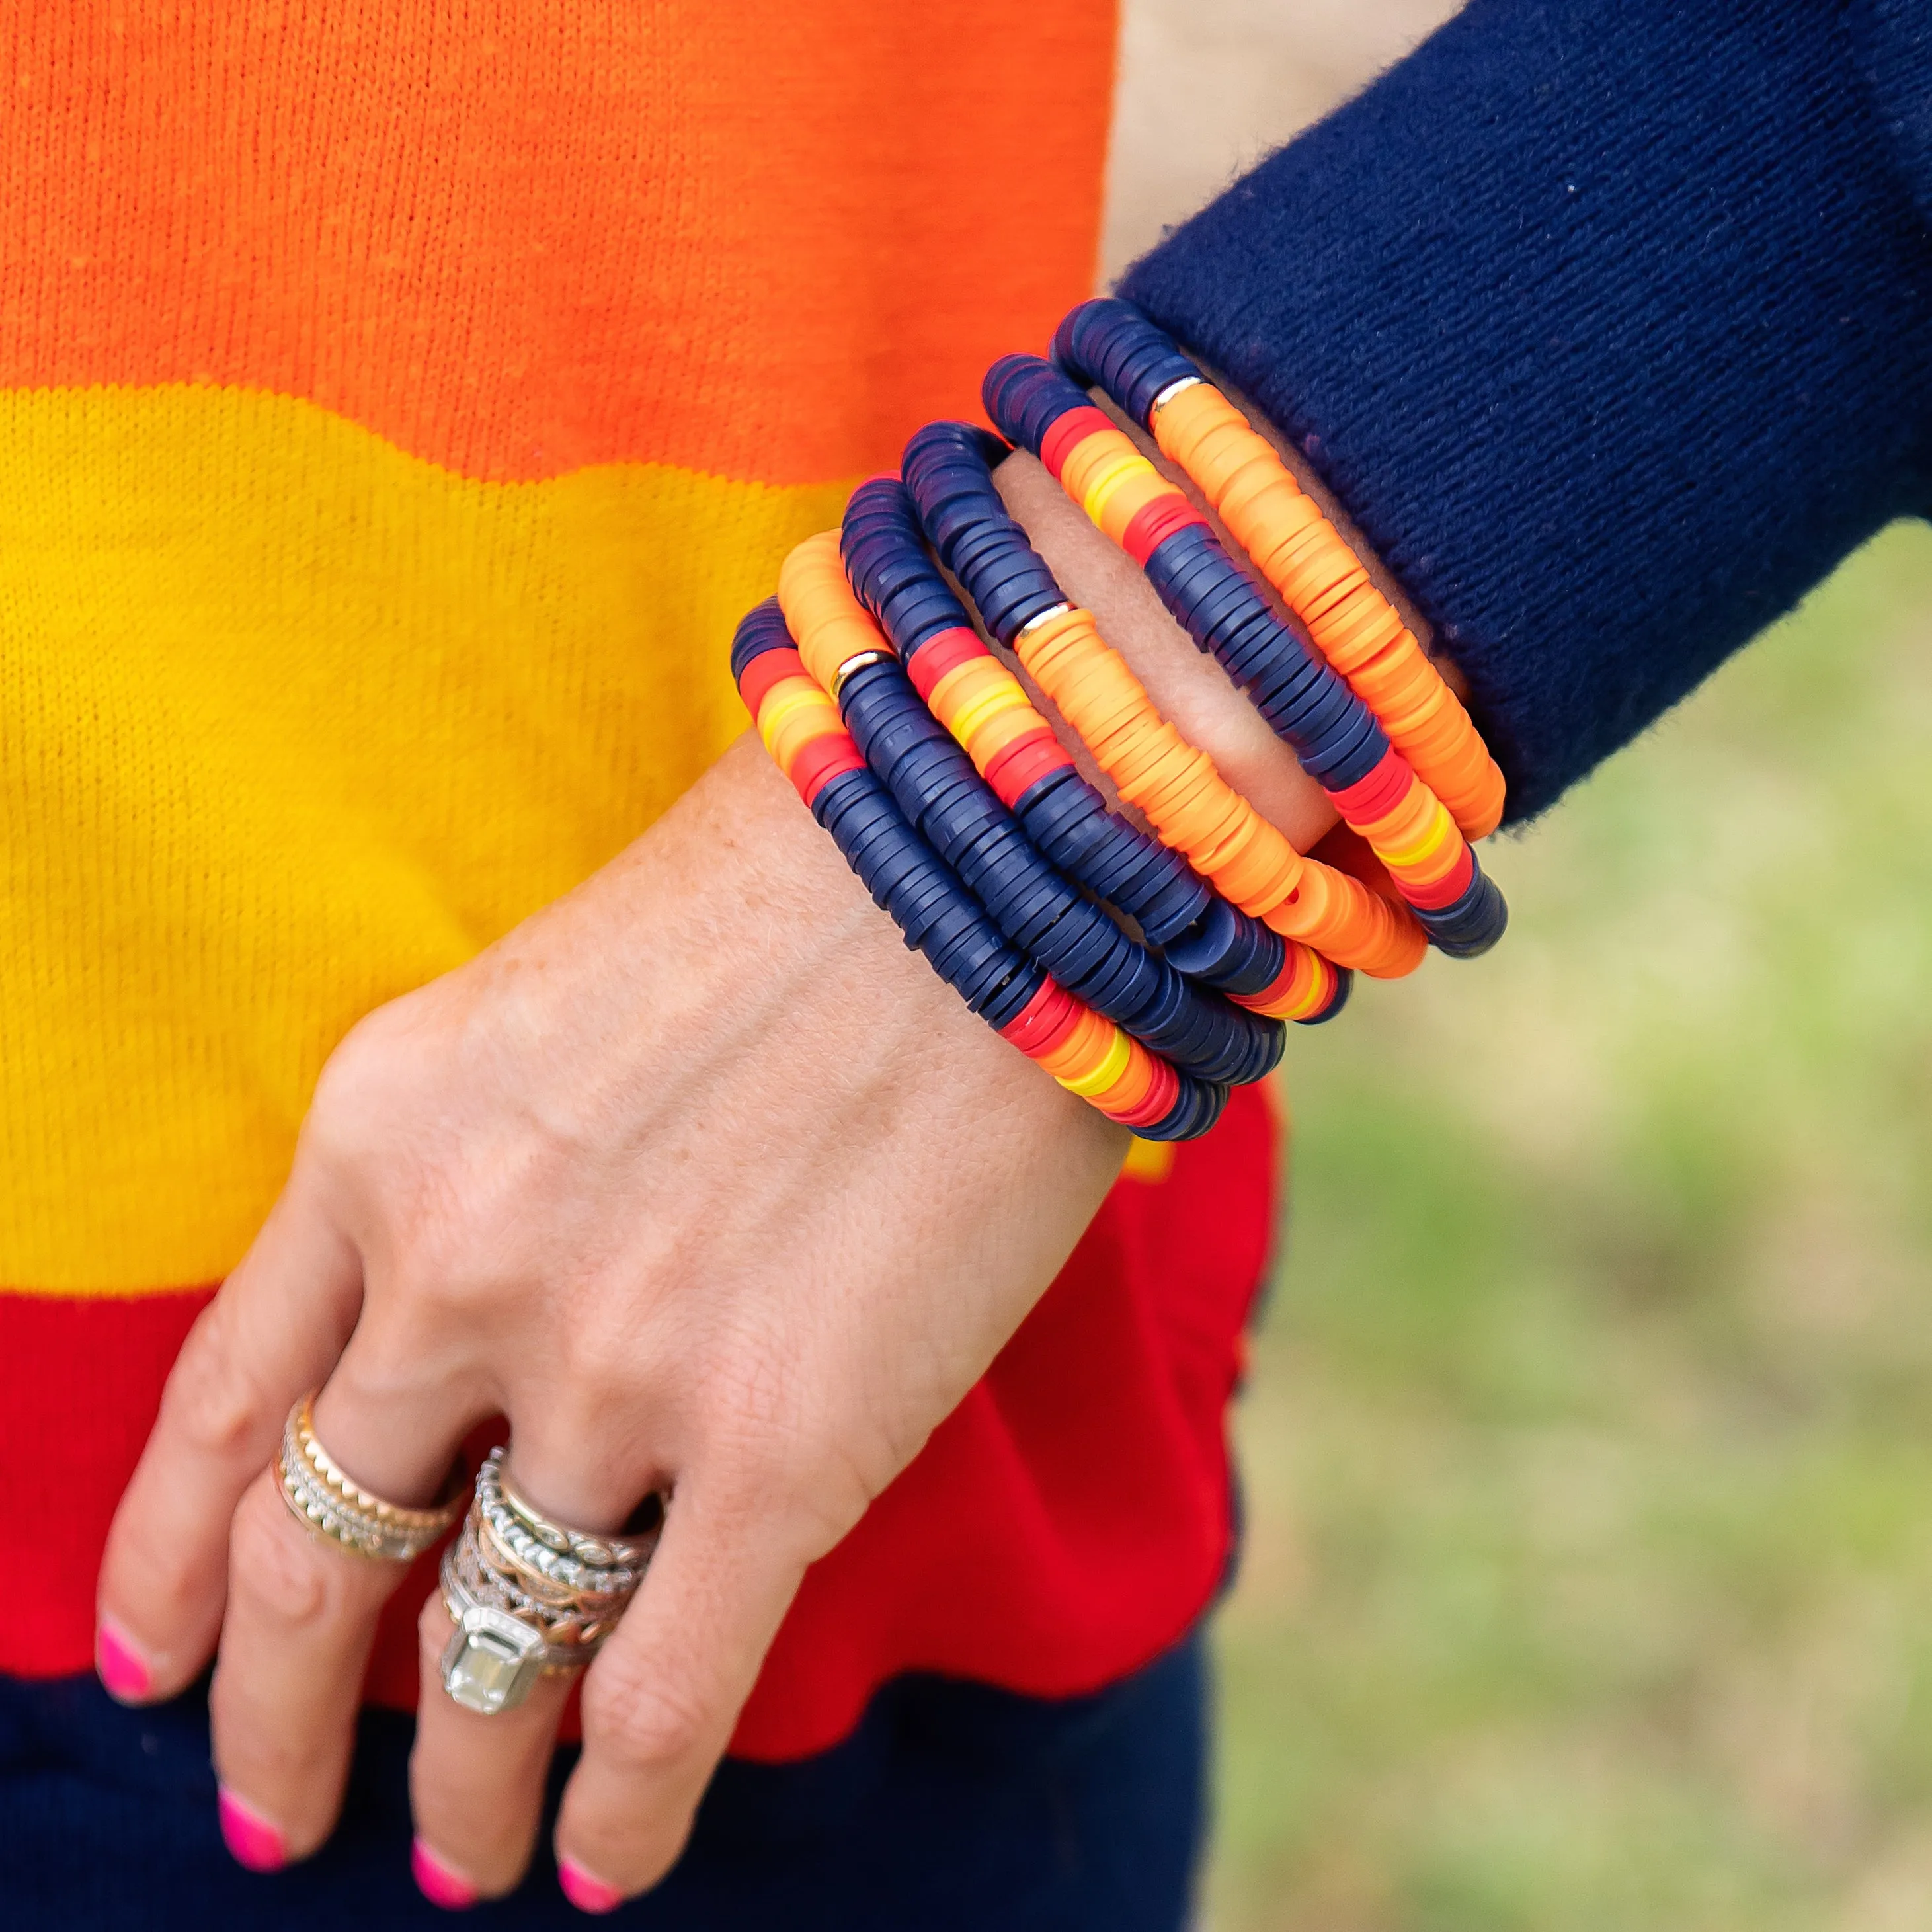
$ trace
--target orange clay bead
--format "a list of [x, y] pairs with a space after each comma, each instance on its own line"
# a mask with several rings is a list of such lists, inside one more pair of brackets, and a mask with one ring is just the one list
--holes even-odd
[[[1440, 684], [1441, 676], [1327, 518], [1288, 507], [1297, 499], [1308, 500], [1273, 448], [1213, 385], [1203, 382], [1184, 386], [1154, 411], [1152, 428], [1161, 450], [1190, 474], [1259, 568], [1308, 628], [1315, 643], [1352, 683], [1359, 658], [1390, 643], [1420, 680]], [[1432, 735], [1425, 741], [1404, 732], [1401, 718], [1381, 720], [1393, 742], [1453, 813], [1464, 834], [1472, 840], [1486, 836], [1500, 821], [1505, 790], [1500, 771], [1484, 748], [1478, 757], [1467, 748], [1482, 742], [1460, 704], [1447, 746]], [[1378, 607], [1390, 612], [1388, 621], [1366, 614]]]
[[960, 736], [960, 741], [982, 774], [999, 754], [1016, 740], [1045, 728], [1043, 720], [1029, 704], [1022, 710], [1017, 706], [1002, 710], [985, 718], [968, 735]]
[[1067, 494], [1084, 506], [1091, 492], [1112, 476], [1143, 471], [1159, 474], [1130, 438], [1118, 429], [1102, 429], [1084, 436], [1067, 454], [1062, 465], [1060, 480]]
[[928, 698], [928, 708], [967, 752], [982, 776], [999, 754], [1016, 740], [1031, 732], [1051, 730], [1017, 680], [1002, 663], [990, 655], [965, 659], [937, 681]]
[[1038, 1063], [1061, 1083], [1090, 1074], [1102, 1064], [1110, 1046], [1113, 1024], [1090, 1008], [1083, 1006], [1075, 1024], [1064, 1040], [1037, 1056]]
[[1105, 1097], [1128, 1070], [1131, 1058], [1131, 1041], [1124, 1031], [1111, 1022], [1103, 1022], [1108, 1034], [1100, 1063], [1088, 1072], [1058, 1076], [1061, 1084], [1083, 1098], [1094, 1098], [1104, 1106]]
[[1129, 1044], [1126, 1064], [1114, 1083], [1097, 1098], [1102, 1106], [1102, 1110], [1114, 1115], [1132, 1112], [1146, 1100], [1155, 1083], [1156, 1071], [1153, 1057], [1142, 1044], [1123, 1032], [1121, 1037]]
[[836, 706], [817, 684], [802, 678], [785, 678], [773, 686], [760, 704], [756, 724], [774, 761], [788, 777], [799, 751], [810, 739], [844, 727]]
[[842, 560], [837, 531], [810, 536], [794, 548], [781, 567], [778, 592], [780, 605], [807, 669], [823, 688], [831, 690], [840, 668], [853, 658], [867, 651], [890, 652], [890, 648], [872, 619], [850, 589]]
[[1144, 507], [1179, 493], [1148, 464], [1138, 472], [1123, 472], [1097, 489], [1089, 500], [1089, 514], [1115, 544], [1124, 543], [1131, 520]]
[[1398, 976], [1418, 964], [1426, 943], [1420, 928], [1356, 880], [1305, 857], [1222, 778], [1206, 754], [1186, 742], [1157, 712], [1126, 662], [1100, 638], [1090, 613], [1071, 610], [1048, 618], [1016, 640], [1022, 662], [1114, 782], [1123, 799], [1142, 809], [1164, 843], [1181, 851], [1240, 909], [1336, 960], [1377, 976]]

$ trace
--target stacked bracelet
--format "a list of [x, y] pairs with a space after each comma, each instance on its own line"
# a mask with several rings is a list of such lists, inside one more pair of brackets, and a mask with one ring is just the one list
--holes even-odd
[[[1164, 334], [1126, 304], [1101, 299], [1076, 308], [1055, 336], [1056, 359], [1007, 356], [989, 371], [982, 393], [994, 422], [1040, 459], [1096, 525], [1139, 562], [1167, 609], [1252, 699], [1372, 854], [1345, 871], [1302, 854], [1168, 723], [1088, 613], [1072, 605], [1000, 498], [991, 473], [1009, 445], [967, 424], [931, 424], [907, 446], [903, 478], [876, 478], [854, 493], [841, 531], [806, 540], [785, 562], [777, 597], [747, 615], [734, 640], [732, 671], [767, 748], [874, 898], [974, 1012], [1098, 1110], [1152, 1141], [1192, 1138], [1214, 1124], [1230, 1087], [1262, 1078], [1280, 1058], [1285, 1018], [1312, 1024], [1340, 1010], [1354, 968], [1388, 978], [1412, 971], [1428, 945], [1467, 958], [1496, 943], [1508, 910], [1471, 847], [1501, 820], [1503, 780], [1467, 714], [1346, 543], [1253, 428]], [[1285, 622], [1190, 500], [1072, 379], [1110, 397], [1200, 490], [1312, 643]], [[1154, 836], [1113, 811], [968, 614], [955, 580]]]
[[1280, 1027], [1196, 986], [1076, 891], [1048, 864], [950, 734], [932, 718], [881, 632], [848, 586], [835, 536], [827, 533], [796, 546], [780, 572], [779, 602], [808, 674], [836, 698], [844, 723], [873, 772], [887, 784], [905, 818], [974, 895], [1001, 932], [1077, 996], [1183, 1071], [1220, 1084], [1249, 1084], [1277, 1064], [1284, 1042]]
[[1068, 607], [1058, 584], [998, 498], [988, 465], [989, 438], [964, 424], [934, 424], [916, 434], [904, 453], [906, 482], [941, 559], [965, 584], [994, 636], [1012, 649], [1128, 800], [1144, 812], [1163, 841], [1183, 852], [1240, 909], [1336, 962], [1382, 977], [1401, 976], [1419, 963], [1425, 941], [1405, 912], [1351, 877], [1298, 854], [1284, 836], [1222, 781], [1210, 759], [1186, 743], [1159, 714], [1125, 662], [1099, 638], [1089, 614]]
[[830, 696], [807, 673], [776, 600], [766, 600], [741, 622], [734, 642], [731, 668], [766, 747], [874, 898], [971, 1009], [1065, 1087], [1148, 1140], [1195, 1138], [1219, 1116], [1226, 1090], [1177, 1072], [1058, 985], [1000, 934], [958, 880], [906, 821], [886, 787], [869, 769]]
[[1164, 944], [1194, 925], [1207, 911], [1211, 893], [1184, 861], [1110, 812], [1006, 667], [980, 641], [957, 596], [928, 554], [909, 495], [898, 478], [878, 478], [859, 487], [848, 506], [841, 533], [841, 553], [854, 590], [878, 620], [930, 712], [950, 733], [1045, 856], [1069, 876], [1130, 915], [1156, 944]]
[[1348, 976], [1298, 940], [1284, 938], [1208, 890], [1209, 868], [1197, 866], [1118, 818], [1081, 774], [1017, 679], [970, 629], [964, 608], [926, 552], [910, 496], [898, 478], [878, 478], [860, 487], [847, 510], [841, 549], [854, 589], [875, 614], [920, 696], [1008, 806], [1034, 846], [1068, 878], [1133, 919], [1179, 970], [1256, 1012], [1310, 1024], [1330, 1018], [1346, 1000]]
[[1463, 707], [1338, 531], [1290, 473], [1274, 448], [1164, 332], [1126, 302], [1102, 298], [1081, 304], [1063, 321], [1054, 339], [1053, 358], [1081, 384], [1099, 387], [1153, 435], [1162, 452], [1194, 482], [1257, 567], [1304, 624], [1316, 645], [1375, 713], [1391, 741], [1449, 809], [1469, 840], [1486, 838], [1499, 824], [1504, 801], [1504, 781]]
[[1166, 605], [1201, 648], [1214, 656], [1330, 796], [1342, 819], [1367, 841], [1436, 945], [1455, 956], [1472, 957], [1492, 946], [1506, 923], [1507, 908], [1454, 819], [1389, 740], [1374, 714], [1324, 657], [1310, 651], [1280, 620], [1190, 502], [1066, 375], [1037, 357], [1006, 356], [992, 367], [983, 389], [988, 410], [1001, 430], [1036, 454], [1097, 525], [1137, 560]]

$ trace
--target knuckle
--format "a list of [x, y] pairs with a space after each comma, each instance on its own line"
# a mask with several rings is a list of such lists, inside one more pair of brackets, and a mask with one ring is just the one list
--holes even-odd
[[322, 1065], [311, 1100], [310, 1115], [327, 1124], [363, 1114], [392, 1096], [399, 1067], [414, 1056], [408, 1036], [406, 999], [376, 1007], [360, 1018], [339, 1040]]
[[668, 1682], [663, 1673], [614, 1649], [602, 1657], [584, 1691], [583, 1719], [586, 1744], [635, 1769], [646, 1771], [674, 1766], [703, 1745], [710, 1727], [709, 1716], [700, 1701]]
[[224, 1464], [257, 1460], [265, 1430], [281, 1420], [278, 1408], [272, 1418], [262, 1394], [243, 1369], [238, 1352], [230, 1345], [228, 1332], [232, 1312], [219, 1296], [198, 1322], [168, 1378], [164, 1400], [170, 1422], [192, 1450]]
[[230, 1595], [236, 1604], [268, 1621], [290, 1628], [310, 1624], [320, 1618], [329, 1606], [332, 1594], [321, 1552], [289, 1514], [274, 1490], [266, 1482], [252, 1487], [238, 1508], [231, 1531]]

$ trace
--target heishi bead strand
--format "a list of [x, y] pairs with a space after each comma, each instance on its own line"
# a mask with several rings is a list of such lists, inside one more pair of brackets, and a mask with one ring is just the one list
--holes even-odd
[[1214, 893], [1180, 856], [1117, 817], [1084, 778], [1016, 677], [970, 628], [964, 609], [926, 551], [912, 502], [899, 478], [881, 477], [860, 487], [848, 505], [840, 542], [848, 578], [898, 652], [915, 689], [1015, 815], [1036, 848], [1066, 876], [1133, 918], [1176, 968], [1256, 1012], [1310, 1024], [1330, 1018], [1346, 1000], [1349, 976], [1298, 940], [1286, 939]]
[[904, 452], [906, 482], [941, 559], [967, 586], [993, 634], [1007, 644], [1078, 732], [1124, 797], [1234, 905], [1334, 962], [1382, 977], [1401, 977], [1420, 962], [1427, 941], [1408, 911], [1350, 876], [1303, 855], [1162, 718], [1124, 661], [1100, 639], [1089, 614], [1070, 607], [1050, 570], [1006, 511], [992, 480], [989, 463], [1005, 446], [969, 425], [938, 423], [918, 432]]
[[1212, 894], [1180, 859], [1110, 812], [1018, 684], [981, 642], [959, 600], [930, 558], [904, 486], [896, 476], [862, 484], [848, 502], [840, 535], [841, 554], [854, 591], [878, 621], [933, 714], [950, 731], [1047, 858], [1072, 878], [1131, 916], [1156, 944], [1166, 944], [1205, 914]]
[[1201, 649], [1214, 656], [1330, 796], [1343, 820], [1368, 842], [1435, 946], [1454, 956], [1474, 957], [1495, 944], [1507, 922], [1507, 907], [1454, 819], [1388, 739], [1370, 710], [1320, 654], [1310, 652], [1280, 620], [1192, 505], [1068, 377], [1040, 358], [1007, 356], [993, 365], [982, 391], [988, 411], [1003, 431], [1038, 455], [1096, 525], [1138, 560], [1166, 606]]
[[1225, 1088], [1180, 1073], [1067, 992], [1003, 937], [958, 880], [906, 821], [885, 784], [872, 773], [830, 695], [807, 671], [776, 599], [760, 604], [741, 622], [733, 645], [732, 668], [742, 698], [770, 754], [878, 904], [972, 1010], [1066, 1088], [1147, 1140], [1194, 1138], [1214, 1124], [1225, 1100]]
[[976, 898], [999, 930], [1075, 995], [1184, 1072], [1219, 1084], [1245, 1084], [1262, 1077], [1278, 1063], [1285, 1042], [1282, 1027], [1196, 986], [1076, 890], [1042, 856], [958, 744], [928, 712], [890, 645], [847, 582], [836, 533], [826, 532], [796, 546], [780, 570], [778, 602], [806, 670], [837, 702], [844, 724], [875, 776], [885, 783], [906, 820]]
[[1129, 304], [1105, 297], [1082, 304], [1063, 321], [1054, 339], [1053, 358], [1079, 383], [1101, 388], [1153, 435], [1162, 452], [1191, 479], [1331, 664], [1374, 712], [1389, 737], [1473, 842], [1490, 836], [1500, 823], [1505, 801], [1505, 781], [1464, 707], [1338, 530], [1283, 464], [1276, 450], [1160, 328]]

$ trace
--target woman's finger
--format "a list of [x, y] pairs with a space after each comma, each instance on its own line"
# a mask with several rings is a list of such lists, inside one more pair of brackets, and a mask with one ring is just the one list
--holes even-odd
[[800, 1582], [806, 1564], [756, 1499], [721, 1503], [690, 1482], [681, 1484], [668, 1510], [662, 1539], [637, 1597], [588, 1674], [583, 1696], [584, 1756], [568, 1784], [555, 1838], [564, 1889], [584, 1910], [604, 1911], [658, 1881], [682, 1850], [698, 1800], [724, 1750], [764, 1658]]
[[[232, 1519], [226, 1616], [210, 1698], [213, 1750], [229, 1843], [245, 1863], [272, 1867], [312, 1852], [332, 1829], [346, 1780], [368, 1658], [381, 1607], [411, 1570], [408, 1562], [362, 1555], [296, 1520], [272, 1466], [249, 1487]], [[385, 1501], [414, 1507], [434, 1500], [481, 1402], [457, 1380], [413, 1388], [398, 1400], [379, 1346], [358, 1330], [314, 1406], [315, 1440], [352, 1482]]]
[[[425, 1606], [418, 1624], [422, 1693], [410, 1776], [417, 1838], [413, 1863], [419, 1885], [438, 1904], [466, 1903], [512, 1890], [526, 1870], [541, 1821], [550, 1756], [572, 1679], [564, 1675], [542, 1676], [524, 1702], [489, 1716], [458, 1704], [443, 1689], [442, 1660], [455, 1628], [439, 1595]], [[538, 1417], [513, 1434], [511, 1460], [518, 1490], [557, 1523], [596, 1532], [622, 1522], [638, 1499], [614, 1460], [585, 1463], [574, 1438], [556, 1439], [554, 1418]]]
[[106, 1688], [124, 1701], [140, 1702], [175, 1694], [205, 1666], [220, 1628], [226, 1596], [230, 1528], [240, 1497], [274, 1455], [290, 1404], [328, 1373], [356, 1321], [362, 1286], [358, 1256], [298, 1173], [270, 1214], [254, 1244], [195, 1324], [167, 1380], [156, 1425], [116, 1514], [104, 1558], [98, 1590], [98, 1664]]
[[442, 1659], [455, 1629], [439, 1594], [426, 1603], [418, 1621], [421, 1700], [410, 1774], [416, 1837], [412, 1863], [418, 1885], [438, 1904], [460, 1906], [513, 1889], [527, 1868], [541, 1818], [550, 1760], [572, 1679], [563, 1675], [542, 1676], [521, 1703], [488, 1716], [457, 1704], [442, 1688]]

